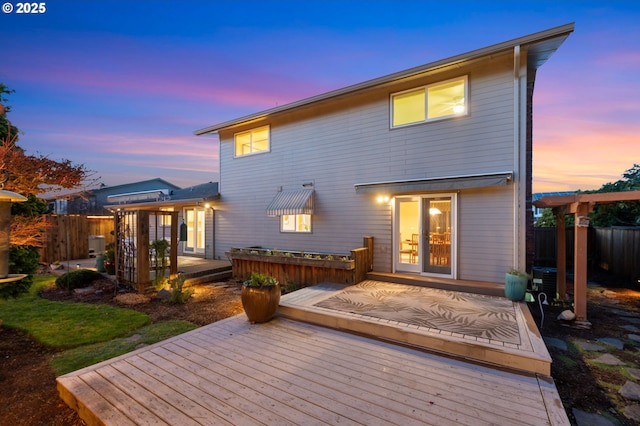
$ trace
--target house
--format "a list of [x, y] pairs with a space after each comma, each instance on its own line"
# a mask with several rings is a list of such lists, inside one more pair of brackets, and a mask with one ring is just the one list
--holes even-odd
[[168, 195], [173, 191], [181, 188], [161, 178], [156, 178], [148, 180], [112, 186], [101, 185], [100, 187], [70, 194], [60, 195], [48, 200], [48, 204], [51, 212], [57, 214], [111, 215], [111, 213], [104, 207], [113, 201], [107, 200], [111, 197], [122, 196], [133, 193], [140, 194], [139, 199], [159, 200]]
[[532, 107], [535, 78], [539, 67], [554, 53], [575, 28], [568, 24], [480, 49], [197, 130], [195, 135], [217, 135], [220, 142], [220, 199], [212, 203], [215, 213], [215, 258], [222, 258], [231, 247], [256, 246], [281, 249], [342, 253], [361, 246], [364, 236], [374, 237], [373, 269], [377, 271], [402, 272], [457, 279], [503, 282], [505, 271], [511, 268], [530, 269], [533, 261], [532, 172]]
[[[179, 224], [184, 224], [185, 233], [182, 242], [178, 248], [178, 255], [201, 257], [208, 259], [212, 259], [214, 255], [214, 240], [213, 227], [214, 211], [211, 207], [211, 203], [219, 198], [218, 182], [208, 182], [181, 189], [172, 189], [168, 191], [144, 191], [121, 193], [108, 196], [106, 208], [112, 211], [128, 211], [133, 212], [143, 210], [161, 212], [178, 212], [177, 217]], [[169, 239], [171, 222], [169, 217], [153, 214], [158, 217], [151, 218], [149, 231], [151, 240], [164, 238]]]
[[[559, 191], [555, 192], [548, 192], [534, 193], [532, 196], [532, 202], [534, 203], [538, 200], [543, 197], [554, 196], [558, 196], [573, 195], [577, 191]], [[544, 208], [534, 206], [532, 208], [533, 213], [533, 217], [534, 223], [542, 217], [543, 212]]]

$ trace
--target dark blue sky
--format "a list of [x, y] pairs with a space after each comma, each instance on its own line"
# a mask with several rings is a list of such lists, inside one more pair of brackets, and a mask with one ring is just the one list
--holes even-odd
[[0, 81], [12, 89], [9, 119], [23, 131], [19, 144], [30, 153], [38, 152], [56, 159], [67, 158], [94, 170], [107, 186], [158, 177], [186, 186], [217, 179], [217, 139], [192, 136], [193, 130], [334, 89], [575, 21], [576, 31], [539, 71], [536, 85], [534, 119], [534, 191], [599, 188], [605, 182], [618, 180], [622, 172], [640, 161], [640, 29], [640, 3], [633, 1], [390, 1], [59, 1], [45, 1], [46, 13], [25, 15], [0, 13], [0, 30], [5, 58], [0, 66]]

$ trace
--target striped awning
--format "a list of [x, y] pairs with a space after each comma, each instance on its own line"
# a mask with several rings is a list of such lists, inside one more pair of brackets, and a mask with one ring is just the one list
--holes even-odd
[[278, 192], [266, 210], [267, 216], [276, 216], [302, 214], [313, 214], [313, 196], [314, 190], [309, 189], [290, 191]]

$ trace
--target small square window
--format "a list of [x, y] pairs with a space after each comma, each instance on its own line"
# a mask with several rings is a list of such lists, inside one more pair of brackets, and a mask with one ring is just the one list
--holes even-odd
[[311, 233], [311, 215], [307, 214], [299, 214], [297, 215], [282, 215], [280, 221], [281, 219], [281, 232], [288, 232]]
[[270, 147], [269, 126], [264, 126], [248, 131], [235, 134], [234, 138], [235, 144], [235, 156], [238, 157], [255, 153], [264, 152], [269, 151]]

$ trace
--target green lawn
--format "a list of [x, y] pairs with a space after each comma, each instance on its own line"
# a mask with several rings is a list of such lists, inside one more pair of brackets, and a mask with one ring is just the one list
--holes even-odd
[[[82, 303], [54, 302], [41, 298], [37, 295], [39, 290], [54, 283], [56, 276], [35, 276], [34, 283], [28, 294], [14, 299], [0, 300], [0, 318], [3, 322], [3, 326], [22, 330], [36, 339], [39, 343], [52, 348], [69, 349], [53, 358], [52, 364], [57, 374], [63, 374], [133, 350], [137, 345], [153, 343], [195, 328], [194, 324], [182, 321], [166, 321], [151, 325], [148, 315], [132, 310], [104, 305], [97, 305]], [[137, 335], [131, 339], [125, 339], [133, 334]]]

